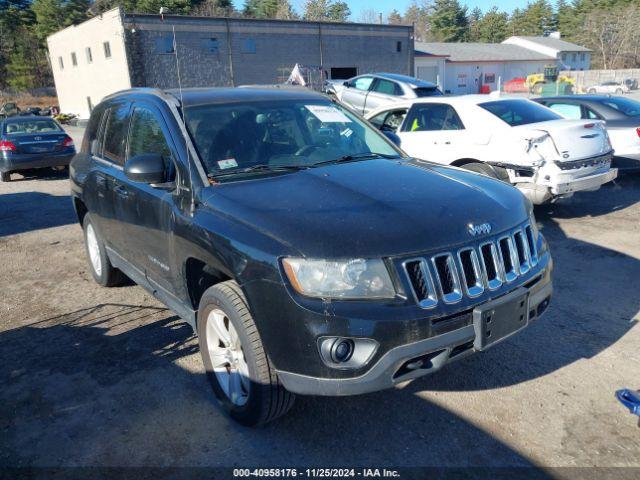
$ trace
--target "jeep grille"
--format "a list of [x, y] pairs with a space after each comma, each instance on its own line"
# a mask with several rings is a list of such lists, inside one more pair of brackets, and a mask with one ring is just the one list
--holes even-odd
[[471, 298], [478, 297], [487, 290], [495, 290], [504, 284], [508, 284], [530, 271], [538, 262], [538, 257], [531, 226], [527, 224], [523, 228], [483, 243], [476, 247], [465, 247], [455, 252], [440, 252], [431, 256], [414, 258], [403, 262], [403, 266], [412, 288], [415, 299], [422, 308], [433, 308], [441, 301], [447, 304], [454, 304], [462, 300], [464, 296]]

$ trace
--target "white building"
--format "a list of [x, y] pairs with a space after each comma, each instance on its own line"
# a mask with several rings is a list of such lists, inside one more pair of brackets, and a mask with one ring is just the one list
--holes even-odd
[[438, 84], [445, 93], [460, 94], [470, 94], [497, 90], [499, 84], [515, 78], [525, 78], [530, 74], [543, 72], [544, 66], [556, 63], [556, 57], [516, 45], [508, 44], [466, 43], [427, 43], [415, 42], [415, 76]]
[[503, 44], [515, 45], [555, 58], [561, 70], [590, 70], [591, 50], [585, 47], [568, 42], [560, 39], [559, 32], [555, 32], [548, 36], [513, 36], [503, 41]]
[[103, 97], [116, 91], [132, 88], [125, 46], [125, 38], [123, 25], [120, 19], [120, 10], [113, 9], [75, 26], [68, 27], [49, 36], [47, 40], [49, 54], [59, 103], [64, 113], [74, 113], [83, 118], [88, 118], [91, 110]]

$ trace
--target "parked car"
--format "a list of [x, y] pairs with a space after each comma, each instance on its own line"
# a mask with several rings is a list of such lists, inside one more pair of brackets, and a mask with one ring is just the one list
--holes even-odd
[[16, 103], [14, 102], [8, 102], [3, 104], [0, 108], [0, 118], [12, 116], [17, 115], [20, 113], [20, 109]]
[[68, 166], [71, 159], [76, 152], [73, 140], [68, 136], [60, 125], [53, 118], [28, 116], [13, 116], [0, 121], [0, 181], [5, 182], [11, 181], [11, 173], [20, 171], [47, 168], [63, 168]]
[[640, 170], [640, 102], [624, 97], [597, 95], [578, 95], [574, 96], [549, 97], [537, 99], [535, 101], [550, 108], [564, 117], [569, 119], [604, 120], [614, 151], [612, 166], [625, 171]]
[[624, 93], [629, 93], [630, 89], [626, 82], [614, 81], [607, 81], [600, 84], [591, 86], [586, 89], [588, 94], [601, 94], [605, 93], [614, 94], [620, 95]]
[[602, 121], [567, 120], [551, 110], [527, 99], [477, 95], [455, 96], [399, 102], [370, 112], [366, 118], [382, 131], [389, 131], [399, 142], [399, 146], [409, 155], [438, 163], [462, 167], [504, 180], [516, 186], [536, 205], [584, 190], [595, 190], [616, 177], [617, 171], [610, 168], [612, 149]]
[[400, 100], [444, 95], [435, 84], [404, 75], [384, 73], [377, 73], [355, 77], [340, 84], [332, 84], [333, 88], [328, 87], [328, 93], [333, 95], [340, 101], [360, 114], [366, 113], [381, 106], [394, 103]]
[[25, 116], [30, 115], [39, 116], [43, 114], [43, 110], [39, 107], [27, 107], [20, 113]]
[[436, 371], [446, 364], [492, 346], [538, 319], [550, 303], [552, 262], [546, 242], [536, 226], [530, 202], [509, 185], [475, 173], [411, 159], [351, 111], [315, 92], [278, 89], [240, 88], [185, 90], [181, 93], [136, 89], [111, 95], [93, 109], [81, 149], [70, 164], [71, 196], [84, 233], [91, 273], [100, 286], [116, 285], [125, 273], [188, 322], [197, 333], [204, 366], [219, 403], [235, 420], [248, 425], [263, 424], [287, 412], [296, 395], [350, 395], [376, 391]]

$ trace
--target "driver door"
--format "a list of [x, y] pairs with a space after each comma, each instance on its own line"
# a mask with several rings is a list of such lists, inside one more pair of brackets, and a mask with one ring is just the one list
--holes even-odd
[[146, 278], [169, 292], [176, 293], [171, 279], [178, 276], [171, 259], [173, 244], [172, 226], [176, 217], [177, 208], [174, 203], [176, 194], [176, 170], [175, 161], [177, 154], [166, 124], [160, 112], [153, 106], [138, 102], [133, 105], [127, 140], [126, 160], [138, 155], [154, 153], [162, 155], [166, 165], [165, 184], [148, 184], [131, 181], [124, 174], [119, 180], [119, 186], [125, 198], [120, 204], [121, 209], [117, 214], [125, 240], [128, 259]]

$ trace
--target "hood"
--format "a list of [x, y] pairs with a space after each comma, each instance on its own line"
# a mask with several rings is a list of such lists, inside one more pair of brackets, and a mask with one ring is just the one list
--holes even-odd
[[380, 159], [337, 164], [274, 176], [257, 178], [207, 187], [203, 202], [205, 206], [268, 235], [293, 248], [303, 256], [317, 258], [380, 257], [404, 255], [469, 243], [474, 241], [467, 231], [467, 224], [491, 222], [493, 235], [525, 221], [528, 216], [527, 204], [522, 194], [510, 185], [470, 172], [414, 160], [384, 160]]

